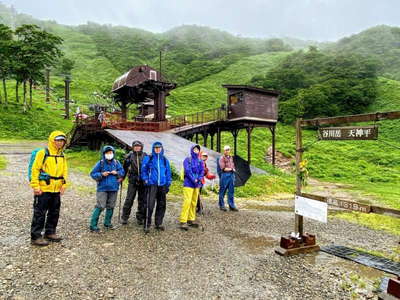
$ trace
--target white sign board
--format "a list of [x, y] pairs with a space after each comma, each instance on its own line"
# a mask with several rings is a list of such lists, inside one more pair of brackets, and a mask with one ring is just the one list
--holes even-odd
[[327, 203], [307, 198], [299, 196], [295, 196], [295, 213], [302, 216], [315, 220], [325, 223], [327, 223], [327, 219], [328, 205]]

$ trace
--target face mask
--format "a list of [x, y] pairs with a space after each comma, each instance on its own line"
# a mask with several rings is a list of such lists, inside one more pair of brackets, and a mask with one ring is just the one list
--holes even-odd
[[105, 154], [105, 158], [108, 160], [112, 160], [114, 156], [114, 154], [110, 153], [112, 154]]

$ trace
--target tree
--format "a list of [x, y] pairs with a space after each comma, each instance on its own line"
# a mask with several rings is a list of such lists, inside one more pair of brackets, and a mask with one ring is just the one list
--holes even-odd
[[60, 73], [63, 75], [71, 75], [71, 72], [74, 67], [75, 63], [75, 61], [71, 59], [64, 57], [63, 57], [60, 62]]
[[[6, 105], [8, 103], [8, 99], [6, 85], [6, 80], [11, 74], [12, 64], [11, 55], [12, 51], [13, 35], [12, 29], [3, 24], [0, 24], [0, 79], [2, 80], [3, 86], [4, 100]], [[1, 96], [0, 101], [1, 103]]]
[[293, 50], [290, 46], [286, 44], [280, 39], [277, 38], [273, 38], [268, 40], [265, 42], [265, 48], [267, 52], [274, 52], [285, 51], [289, 51]]
[[263, 78], [259, 76], [253, 78], [252, 83], [271, 89], [281, 90], [279, 117], [286, 123], [290, 123], [299, 117], [308, 118], [331, 116], [339, 114], [355, 114], [363, 112], [376, 98], [377, 63], [373, 60], [358, 55], [329, 53], [319, 51], [316, 47], [310, 47], [307, 52], [299, 51], [288, 56], [277, 66], [268, 72]]
[[42, 82], [44, 81], [44, 73], [45, 69], [55, 65], [58, 60], [63, 54], [59, 48], [63, 40], [57, 36], [40, 29], [37, 25], [22, 25], [15, 30], [15, 33], [18, 39], [18, 46], [20, 51], [19, 56], [20, 62], [17, 68], [17, 78], [23, 83], [24, 89], [24, 106], [26, 109], [26, 85], [29, 81], [30, 93], [30, 106], [32, 106], [32, 87], [33, 83]]

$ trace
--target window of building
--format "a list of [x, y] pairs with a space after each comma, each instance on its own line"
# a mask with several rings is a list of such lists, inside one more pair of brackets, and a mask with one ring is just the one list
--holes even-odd
[[157, 78], [157, 72], [153, 70], [150, 70], [150, 80], [155, 80], [156, 82]]
[[238, 92], [240, 93], [237, 93], [230, 95], [229, 99], [229, 103], [230, 105], [234, 105], [243, 101], [243, 96], [242, 92]]

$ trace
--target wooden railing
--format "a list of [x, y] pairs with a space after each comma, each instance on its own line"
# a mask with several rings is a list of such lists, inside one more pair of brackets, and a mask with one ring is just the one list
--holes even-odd
[[182, 115], [173, 117], [168, 120], [171, 128], [183, 127], [184, 126], [189, 126], [193, 127], [197, 125], [213, 122], [226, 120], [227, 116], [226, 110], [225, 106], [220, 106], [222, 107], [210, 109], [203, 111], [190, 114]]

